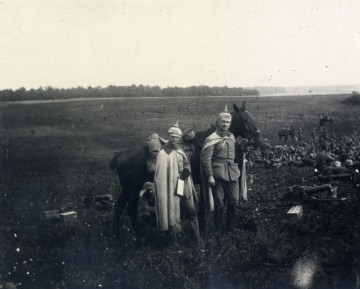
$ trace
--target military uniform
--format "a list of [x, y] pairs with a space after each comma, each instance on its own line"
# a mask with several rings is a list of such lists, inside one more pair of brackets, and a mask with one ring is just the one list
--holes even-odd
[[[198, 224], [194, 202], [194, 195], [195, 191], [191, 176], [190, 175], [190, 164], [184, 151], [175, 144], [169, 142], [162, 148], [157, 157], [155, 173], [155, 189], [156, 211], [158, 229], [163, 232], [168, 231], [176, 238], [182, 230], [180, 216], [180, 204], [184, 207], [187, 213], [194, 236], [199, 244], [200, 238]], [[169, 136], [181, 137], [181, 132], [176, 123], [176, 125], [168, 130]], [[179, 180], [184, 180], [184, 190], [182, 194], [177, 191]]]
[[298, 141], [301, 141], [303, 136], [303, 132], [301, 128], [299, 128], [298, 135]]
[[207, 179], [212, 176], [216, 183], [211, 187], [214, 204], [214, 219], [215, 229], [218, 230], [222, 229], [222, 217], [226, 202], [226, 230], [231, 231], [234, 229], [233, 222], [237, 208], [239, 199], [239, 184], [238, 179], [240, 176], [240, 171], [237, 164], [234, 162], [235, 156], [235, 137], [229, 132], [223, 132], [218, 129], [206, 139], [201, 154], [201, 164], [203, 173]]

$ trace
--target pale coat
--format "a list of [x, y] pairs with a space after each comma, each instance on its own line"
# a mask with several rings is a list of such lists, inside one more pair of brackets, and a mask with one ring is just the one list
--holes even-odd
[[[155, 172], [155, 192], [157, 215], [157, 219], [158, 229], [161, 231], [165, 231], [169, 230], [169, 227], [180, 226], [180, 203], [181, 197], [176, 194], [177, 183], [185, 166], [189, 166], [185, 153], [181, 150], [172, 150], [168, 155], [163, 148], [158, 154]], [[184, 193], [185, 197], [193, 194], [193, 188], [190, 176], [189, 179], [185, 181], [185, 191]]]

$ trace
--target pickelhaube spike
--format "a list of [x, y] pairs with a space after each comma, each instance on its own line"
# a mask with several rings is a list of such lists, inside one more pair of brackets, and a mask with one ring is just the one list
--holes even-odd
[[171, 127], [168, 131], [168, 135], [171, 136], [181, 137], [182, 136], [182, 132], [180, 128], [179, 127], [179, 121], [177, 120], [173, 127]]
[[230, 112], [229, 114], [227, 106], [226, 104], [224, 110], [221, 114], [220, 112], [218, 119], [219, 117], [219, 120], [231, 121], [231, 117], [232, 119]]

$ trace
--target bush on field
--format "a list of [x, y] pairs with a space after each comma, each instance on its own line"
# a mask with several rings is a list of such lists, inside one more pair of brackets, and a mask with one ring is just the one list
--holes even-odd
[[360, 105], [360, 93], [353, 93], [353, 95], [347, 98], [343, 101], [343, 103], [353, 105]]

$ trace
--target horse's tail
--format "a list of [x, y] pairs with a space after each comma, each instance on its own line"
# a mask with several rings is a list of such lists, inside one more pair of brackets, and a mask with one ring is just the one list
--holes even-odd
[[120, 152], [116, 152], [113, 157], [109, 165], [109, 166], [111, 170], [115, 170], [116, 166], [116, 164], [117, 160], [121, 153]]

